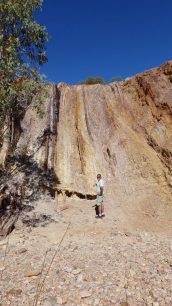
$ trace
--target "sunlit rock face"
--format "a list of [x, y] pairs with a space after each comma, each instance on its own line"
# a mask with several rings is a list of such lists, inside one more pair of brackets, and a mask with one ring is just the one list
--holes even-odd
[[16, 145], [16, 151], [30, 156], [38, 168], [43, 169], [45, 173], [49, 170], [54, 172], [58, 179], [53, 187], [63, 188], [83, 194], [95, 194], [94, 185], [97, 173], [101, 173], [106, 183], [106, 194], [114, 200], [118, 193], [134, 199], [138, 196], [145, 198], [150, 195], [164, 203], [170, 203], [171, 199], [172, 175], [172, 62], [167, 62], [159, 67], [137, 75], [120, 82], [116, 82], [106, 85], [76, 85], [72, 86], [62, 83], [48, 87], [48, 96], [42, 104], [43, 116], [38, 115], [31, 104], [20, 124], [22, 131]]
[[130, 194], [147, 192], [146, 189], [158, 189], [160, 193], [170, 194], [172, 159], [172, 101], [171, 64], [170, 62], [155, 69], [151, 70], [119, 83], [115, 82], [108, 85], [85, 85], [71, 86], [60, 84], [57, 86], [60, 98], [59, 105], [59, 121], [57, 124], [57, 135], [55, 165], [55, 170], [60, 181], [63, 185], [68, 186], [72, 189], [88, 193], [94, 192], [92, 187], [96, 173], [101, 173], [105, 179], [107, 186], [111, 191], [112, 195], [120, 191]]

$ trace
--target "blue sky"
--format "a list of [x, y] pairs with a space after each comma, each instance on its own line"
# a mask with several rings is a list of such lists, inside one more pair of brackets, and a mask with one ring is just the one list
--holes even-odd
[[107, 82], [117, 75], [123, 78], [134, 75], [147, 69], [157, 66], [163, 62], [172, 58], [172, 26], [171, 22], [172, 0], [125, 0], [121, 1], [113, 0], [86, 0], [44, 0], [41, 12], [37, 14], [37, 19], [40, 23], [45, 25], [49, 34], [49, 41], [47, 45], [48, 63], [41, 68], [41, 72], [47, 76], [47, 80], [55, 82], [65, 82], [75, 84], [89, 76], [101, 76]]

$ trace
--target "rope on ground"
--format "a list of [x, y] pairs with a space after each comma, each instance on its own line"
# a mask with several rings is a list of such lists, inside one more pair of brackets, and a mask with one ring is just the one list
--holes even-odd
[[38, 279], [36, 292], [35, 297], [33, 302], [33, 306], [37, 304], [34, 303], [37, 302], [37, 299], [39, 288], [41, 284], [41, 278], [45, 265], [46, 259], [48, 252], [48, 248], [45, 254], [44, 259], [44, 260], [42, 264], [40, 276]]
[[[40, 295], [41, 295], [42, 289], [44, 285], [47, 275], [48, 275], [54, 260], [61, 245], [63, 241], [68, 230], [71, 223], [69, 222], [67, 227], [58, 245], [57, 244], [57, 249], [56, 249], [49, 266], [46, 273], [45, 273], [44, 277], [42, 281], [42, 283], [40, 283], [40, 280], [38, 284], [39, 288], [37, 288], [37, 291], [36, 296], [34, 300], [33, 306], [37, 306]], [[44, 261], [43, 266], [45, 262], [45, 257], [44, 259]]]

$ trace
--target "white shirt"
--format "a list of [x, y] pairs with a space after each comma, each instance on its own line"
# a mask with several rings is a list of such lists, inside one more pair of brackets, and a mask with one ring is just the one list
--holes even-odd
[[103, 189], [104, 185], [104, 180], [103, 179], [99, 179], [101, 180], [97, 181], [96, 186], [96, 192], [99, 193], [100, 193], [101, 190], [100, 189], [101, 186]]

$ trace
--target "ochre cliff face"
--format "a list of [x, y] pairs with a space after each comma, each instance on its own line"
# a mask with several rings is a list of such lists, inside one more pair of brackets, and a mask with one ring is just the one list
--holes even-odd
[[120, 191], [130, 194], [131, 193], [146, 192], [147, 188], [153, 189], [157, 187], [166, 193], [170, 192], [169, 186], [171, 182], [170, 171], [172, 164], [172, 127], [170, 93], [172, 99], [172, 85], [167, 76], [160, 72], [160, 69], [155, 69], [120, 83], [113, 83], [109, 85], [75, 86], [59, 85], [60, 97], [59, 122], [57, 126], [57, 137], [55, 170], [62, 184], [76, 190], [84, 192], [91, 192], [96, 173], [101, 173], [105, 179], [108, 189], [113, 193]]
[[84, 194], [94, 194], [94, 184], [97, 173], [101, 173], [106, 183], [106, 194], [113, 199], [119, 194], [124, 194], [128, 197], [132, 195], [133, 199], [139, 195], [145, 198], [150, 194], [155, 195], [155, 199], [167, 204], [171, 202], [172, 172], [172, 62], [168, 62], [155, 69], [150, 70], [121, 82], [115, 82], [108, 85], [77, 85], [71, 86], [62, 83], [49, 87], [49, 97], [44, 101], [42, 108], [44, 113], [42, 118], [35, 112], [31, 105], [21, 123], [22, 132], [16, 147], [16, 152], [24, 152], [36, 162], [38, 168], [43, 168], [46, 172], [49, 168], [54, 171], [59, 180], [57, 186], [60, 190], [64, 188]]

